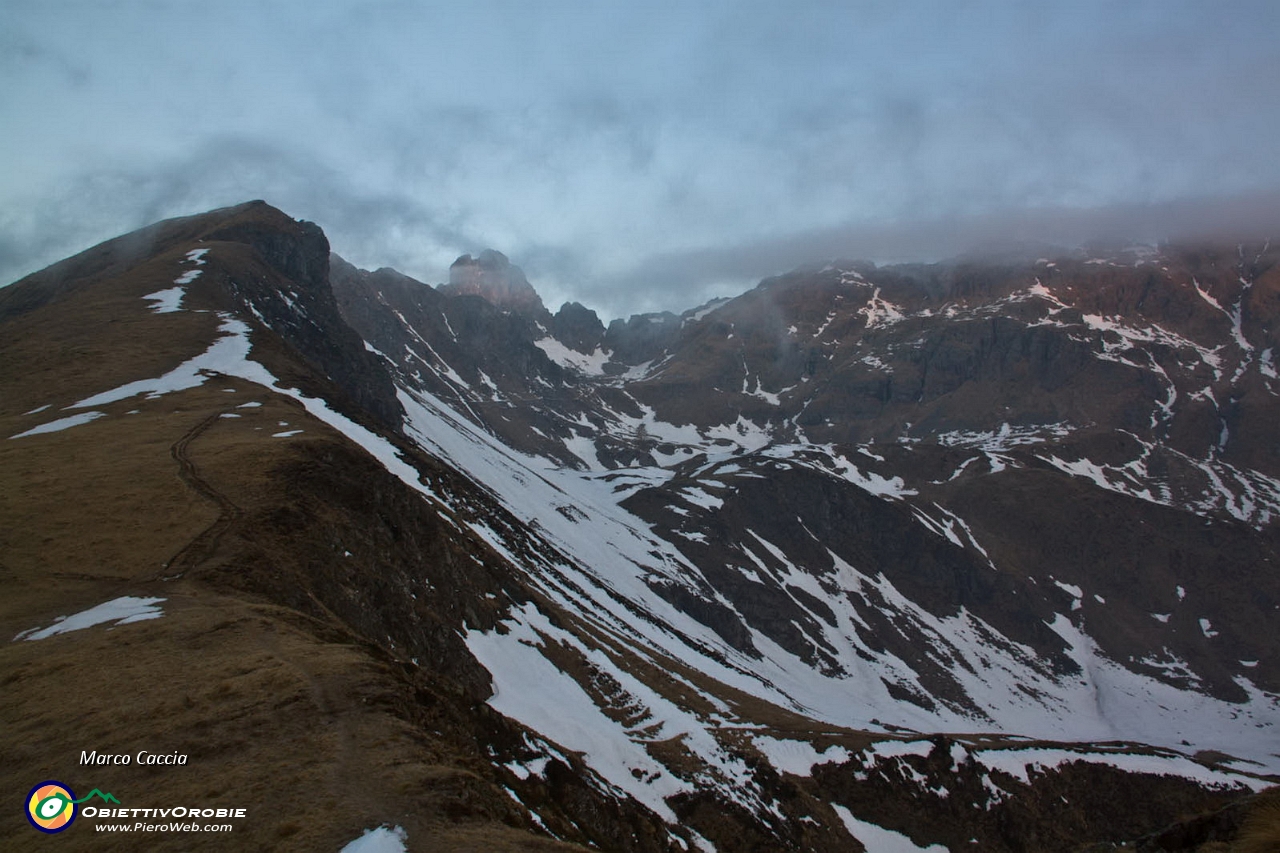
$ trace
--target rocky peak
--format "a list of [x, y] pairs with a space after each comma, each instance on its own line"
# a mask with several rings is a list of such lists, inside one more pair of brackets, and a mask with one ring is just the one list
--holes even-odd
[[605, 347], [615, 352], [615, 359], [625, 364], [636, 364], [657, 358], [673, 343], [682, 326], [680, 317], [668, 312], [633, 315], [627, 320], [615, 319], [610, 323], [605, 335]]
[[540, 315], [547, 312], [537, 293], [528, 281], [520, 267], [512, 264], [506, 256], [496, 250], [486, 249], [477, 258], [465, 253], [451, 265], [449, 284], [441, 287], [440, 291], [450, 296], [465, 295], [476, 295], [501, 308], [529, 315]]
[[562, 343], [579, 352], [590, 353], [600, 346], [604, 337], [605, 329], [596, 312], [576, 302], [565, 302], [554, 317], [551, 329], [553, 336]]

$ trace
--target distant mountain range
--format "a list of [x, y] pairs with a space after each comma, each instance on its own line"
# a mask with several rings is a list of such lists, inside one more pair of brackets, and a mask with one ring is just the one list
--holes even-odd
[[[0, 559], [4, 745], [2, 773], [12, 791], [52, 778], [133, 801], [233, 799], [251, 815], [228, 836], [175, 836], [147, 849], [337, 849], [371, 827], [402, 827], [408, 850], [1104, 850], [1129, 840], [1167, 851], [1234, 837], [1261, 790], [1280, 780], [1280, 353], [1280, 248], [1263, 243], [1171, 245], [1009, 260], [881, 267], [853, 260], [814, 264], [693, 310], [611, 321], [574, 302], [551, 314], [520, 268], [496, 250], [461, 257], [438, 288], [388, 269], [361, 271], [332, 254], [320, 228], [254, 202], [159, 224], [100, 245], [0, 290]], [[78, 767], [79, 751], [135, 752], [190, 754], [184, 768]], [[79, 825], [65, 835], [88, 850], [103, 836]]]

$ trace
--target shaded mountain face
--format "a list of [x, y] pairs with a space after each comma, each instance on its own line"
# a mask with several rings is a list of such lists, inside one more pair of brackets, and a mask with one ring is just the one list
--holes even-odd
[[[322, 232], [258, 202], [144, 228], [0, 290], [0, 443], [3, 627], [4, 778], [14, 790], [50, 778], [115, 792], [125, 806], [171, 795], [194, 805], [212, 791], [239, 791], [252, 817], [233, 829], [235, 848], [336, 849], [374, 826], [403, 826], [410, 850], [1062, 850], [1158, 835], [1168, 823], [1267, 786], [1280, 775], [1276, 559], [1280, 476], [1273, 431], [1280, 383], [1273, 365], [1280, 253], [1267, 246], [1169, 247], [1015, 262], [893, 267], [843, 262], [800, 270], [692, 311], [602, 322], [572, 302], [551, 315], [519, 269], [496, 251], [461, 258], [438, 289], [386, 268], [367, 273], [330, 254]], [[85, 745], [112, 752], [185, 752], [198, 774], [78, 766]], [[79, 825], [64, 835], [73, 848], [101, 849], [101, 834]], [[183, 836], [182, 849], [230, 849], [226, 837]], [[33, 832], [10, 814], [4, 837]]]
[[[633, 317], [597, 339], [521, 317], [506, 350], [483, 345], [473, 358], [457, 349], [473, 338], [436, 319], [461, 309], [439, 298], [417, 322], [397, 323], [399, 302], [437, 292], [411, 284], [391, 295], [369, 279], [337, 287], [349, 320], [387, 359], [407, 397], [420, 390], [514, 448], [590, 472], [586, 480], [611, 483], [615, 500], [675, 547], [683, 567], [644, 575], [648, 587], [748, 655], [762, 655], [756, 631], [823, 674], [848, 675], [850, 654], [909, 661], [906, 672], [880, 678], [891, 694], [923, 706], [991, 716], [963, 680], [965, 654], [949, 635], [886, 621], [883, 601], [835, 583], [844, 563], [884, 579], [935, 618], [973, 617], [1033, 654], [1048, 678], [1084, 669], [1074, 632], [1083, 628], [1101, 653], [1133, 672], [1239, 702], [1249, 695], [1239, 681], [1276, 688], [1266, 630], [1280, 600], [1273, 567], [1280, 467], [1271, 426], [1280, 414], [1272, 359], [1279, 278], [1274, 251], [1242, 246], [1131, 251], [1109, 258], [1049, 258], [1019, 267], [967, 265], [878, 269], [866, 264], [838, 264], [772, 279], [736, 299], [684, 314]], [[385, 321], [375, 325], [353, 313], [352, 304], [379, 305]], [[845, 627], [829, 602], [851, 606]]]

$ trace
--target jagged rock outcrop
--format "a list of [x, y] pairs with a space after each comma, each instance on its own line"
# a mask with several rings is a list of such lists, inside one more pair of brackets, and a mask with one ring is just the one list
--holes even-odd
[[604, 340], [605, 329], [596, 312], [576, 302], [566, 302], [554, 316], [550, 330], [553, 337], [574, 351], [585, 354], [589, 354], [600, 348]]
[[625, 321], [617, 318], [609, 323], [605, 338], [605, 345], [612, 351], [617, 362], [627, 365], [635, 365], [655, 360], [673, 344], [682, 325], [680, 318], [669, 312], [632, 315]]
[[469, 254], [461, 256], [450, 266], [450, 283], [441, 286], [440, 291], [450, 296], [465, 295], [480, 296], [497, 307], [540, 318], [547, 313], [541, 299], [518, 266], [511, 264], [508, 258], [500, 252], [487, 248], [474, 258]]

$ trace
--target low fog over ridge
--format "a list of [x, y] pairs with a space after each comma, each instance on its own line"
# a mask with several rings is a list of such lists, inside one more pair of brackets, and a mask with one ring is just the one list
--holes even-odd
[[1052, 208], [1003, 211], [976, 217], [911, 221], [876, 225], [855, 225], [812, 230], [746, 243], [651, 255], [629, 271], [607, 282], [584, 289], [584, 300], [607, 302], [614, 292], [640, 291], [645, 294], [641, 311], [678, 310], [689, 307], [690, 294], [697, 294], [696, 300], [736, 294], [767, 275], [782, 273], [806, 264], [836, 259], [867, 259], [879, 264], [943, 262], [957, 258], [996, 259], [1003, 257], [1082, 251], [1089, 247], [1205, 240], [1280, 240], [1280, 191], [1230, 198], [1191, 199], [1159, 205], [1120, 205], [1097, 209]]
[[[423, 269], [404, 253], [414, 234], [431, 233], [444, 245], [460, 245], [472, 255], [490, 247], [511, 256], [552, 311], [567, 300], [583, 303], [606, 320], [648, 312], [683, 311], [715, 298], [737, 295], [755, 286], [762, 279], [808, 265], [837, 260], [866, 260], [880, 265], [1035, 257], [1130, 245], [1207, 240], [1280, 240], [1280, 191], [1219, 198], [1196, 198], [1161, 204], [1129, 204], [1090, 209], [1055, 208], [1013, 209], [977, 216], [911, 220], [879, 224], [854, 224], [774, 235], [762, 239], [643, 254], [632, 267], [601, 274], [591, 272], [587, 260], [562, 247], [532, 246], [516, 252], [505, 246], [474, 243], [405, 200], [393, 197], [365, 200], [346, 197], [319, 186], [314, 189], [318, 222], [331, 237], [333, 250], [356, 265], [371, 269], [389, 266], [434, 286], [449, 281], [448, 266], [459, 256], [441, 249], [443, 269]], [[9, 273], [15, 258], [32, 257], [62, 243], [67, 235], [51, 227], [46, 238], [24, 246], [0, 234], [0, 268]], [[178, 187], [141, 210], [140, 226], [163, 217], [161, 212], [181, 207], [190, 187]], [[29, 271], [20, 267], [5, 285]]]

